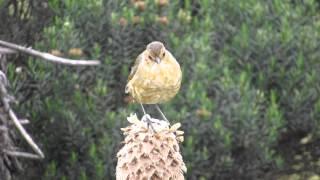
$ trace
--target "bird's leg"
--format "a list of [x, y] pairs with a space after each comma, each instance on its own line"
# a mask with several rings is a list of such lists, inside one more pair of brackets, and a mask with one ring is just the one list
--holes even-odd
[[153, 126], [152, 125], [151, 117], [147, 114], [142, 103], [140, 103], [142, 110], [146, 119], [146, 121], [149, 129], [150, 126], [151, 128], [154, 132], [156, 132]]
[[158, 104], [155, 104], [156, 108], [159, 112], [161, 115], [163, 119], [164, 120], [168, 122], [169, 123], [168, 119], [166, 118], [164, 114], [161, 110]]
[[155, 128], [153, 127], [153, 123], [152, 119], [149, 114], [145, 114], [141, 119], [141, 121], [147, 123], [148, 130], [150, 127], [154, 133], [155, 132], [156, 132]]
[[142, 110], [144, 114], [145, 116], [146, 114], [146, 112], [142, 103], [140, 103]]

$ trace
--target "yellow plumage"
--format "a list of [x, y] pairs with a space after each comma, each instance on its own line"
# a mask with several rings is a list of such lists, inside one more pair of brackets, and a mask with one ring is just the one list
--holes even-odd
[[[140, 54], [136, 60], [135, 64], [129, 76], [128, 81], [126, 88], [126, 92], [130, 94], [134, 99], [136, 101], [143, 104], [156, 104], [165, 102], [169, 100], [175, 96], [180, 89], [182, 74], [180, 66], [176, 60], [173, 56], [169, 51], [165, 49], [162, 43], [160, 45], [156, 44], [148, 48], [151, 43], [150, 43], [145, 51]], [[161, 57], [161, 61], [156, 63], [155, 59], [157, 57]], [[160, 43], [160, 42], [152, 42], [155, 43]]]

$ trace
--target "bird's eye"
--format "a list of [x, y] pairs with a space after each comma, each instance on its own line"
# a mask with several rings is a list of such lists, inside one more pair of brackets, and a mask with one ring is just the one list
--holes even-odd
[[148, 58], [151, 60], [152, 60], [152, 58], [149, 54]]
[[165, 56], [165, 52], [164, 51], [162, 55]]

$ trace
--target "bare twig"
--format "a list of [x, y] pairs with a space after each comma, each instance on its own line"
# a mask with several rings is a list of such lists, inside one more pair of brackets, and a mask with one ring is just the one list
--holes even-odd
[[19, 45], [4, 41], [0, 40], [0, 45], [5, 47], [9, 48], [37, 57], [47, 60], [51, 62], [68, 65], [83, 66], [92, 66], [99, 65], [100, 63], [100, 61], [96, 60], [75, 60], [58, 57], [48, 53], [37, 51], [31, 48], [27, 48]]
[[11, 49], [7, 48], [0, 47], [0, 54], [11, 54], [16, 53], [16, 51]]
[[27, 119], [19, 119], [19, 121], [22, 125], [25, 124], [29, 124], [31, 122]]
[[13, 122], [16, 127], [23, 137], [31, 147], [36, 153], [36, 154], [17, 152], [9, 151], [6, 153], [11, 155], [15, 154], [15, 156], [27, 157], [32, 158], [37, 157], [38, 159], [42, 159], [44, 158], [44, 154], [43, 153], [23, 127], [15, 114], [11, 108], [9, 102], [10, 102], [10, 98], [8, 98], [8, 96], [7, 91], [5, 86], [7, 81], [6, 77], [2, 71], [0, 71], [1, 78], [0, 79], [0, 93], [2, 102], [5, 109], [8, 113], [10, 118]]
[[28, 134], [19, 121], [16, 116], [14, 112], [10, 109], [9, 111], [9, 115], [12, 120], [13, 120], [14, 124], [27, 142], [37, 154], [38, 155], [34, 155], [39, 157], [37, 158], [44, 158], [44, 154], [43, 153], [33, 140], [29, 134]]
[[37, 155], [29, 153], [16, 151], [4, 150], [3, 151], [3, 152], [10, 156], [20, 157], [27, 158], [36, 159], [40, 159], [42, 158]]

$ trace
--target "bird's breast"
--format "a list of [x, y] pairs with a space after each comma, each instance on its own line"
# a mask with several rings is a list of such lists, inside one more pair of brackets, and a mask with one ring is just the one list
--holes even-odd
[[129, 83], [131, 83], [133, 91], [131, 94], [133, 97], [142, 103], [147, 104], [152, 104], [161, 103], [169, 100], [174, 97], [177, 93], [180, 87], [182, 74], [179, 64], [175, 61], [166, 61], [159, 64], [150, 62], [146, 62], [146, 64], [140, 67], [135, 76]]

